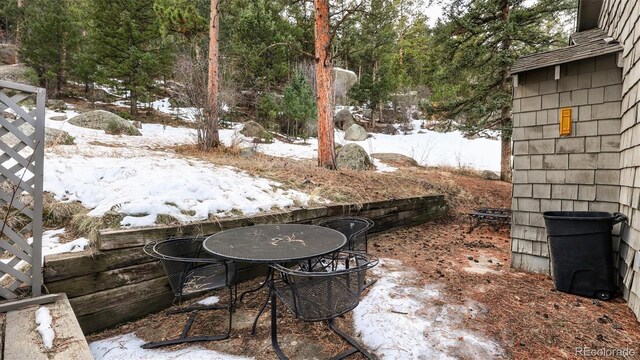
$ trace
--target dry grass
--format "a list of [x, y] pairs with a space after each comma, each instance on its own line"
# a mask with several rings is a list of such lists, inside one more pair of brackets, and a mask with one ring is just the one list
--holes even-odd
[[473, 194], [466, 189], [469, 185], [476, 189], [487, 188], [487, 194], [502, 194], [510, 189], [511, 184], [481, 179], [477, 173], [456, 174], [436, 168], [406, 167], [392, 173], [378, 173], [374, 171], [330, 170], [318, 167], [315, 161], [273, 157], [258, 153], [247, 157], [241, 155], [237, 147], [225, 148], [208, 152], [202, 151], [193, 145], [184, 145], [173, 148], [178, 153], [185, 156], [193, 157], [219, 165], [236, 167], [256, 176], [267, 178], [281, 183], [286, 187], [322, 197], [335, 203], [362, 203], [371, 201], [437, 194], [444, 194], [452, 207], [466, 206], [471, 208], [476, 204], [484, 202], [484, 192]]

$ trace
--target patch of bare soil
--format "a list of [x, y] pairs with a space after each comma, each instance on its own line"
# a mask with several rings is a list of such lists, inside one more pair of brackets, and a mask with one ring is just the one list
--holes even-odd
[[462, 305], [471, 299], [484, 305], [486, 311], [464, 322], [465, 328], [482, 333], [496, 340], [504, 349], [508, 358], [520, 359], [545, 358], [583, 358], [576, 352], [579, 347], [618, 349], [632, 348], [637, 355], [640, 351], [640, 325], [634, 315], [620, 296], [611, 301], [605, 302], [555, 291], [552, 279], [546, 275], [524, 273], [510, 268], [510, 242], [508, 229], [497, 231], [483, 226], [467, 234], [468, 224], [463, 215], [450, 218], [378, 236], [373, 241], [373, 252], [379, 256], [399, 259], [419, 272], [424, 283], [443, 284], [450, 303]]

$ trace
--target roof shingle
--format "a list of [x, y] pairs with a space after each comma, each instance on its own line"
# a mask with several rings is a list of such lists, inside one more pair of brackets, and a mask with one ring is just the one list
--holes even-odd
[[617, 41], [608, 42], [604, 39], [610, 37], [601, 29], [593, 29], [591, 30], [575, 33], [571, 37], [571, 46], [554, 50], [529, 55], [518, 58], [511, 68], [511, 74], [515, 74], [540, 68], [562, 64], [579, 60], [598, 56], [622, 51], [623, 47]]

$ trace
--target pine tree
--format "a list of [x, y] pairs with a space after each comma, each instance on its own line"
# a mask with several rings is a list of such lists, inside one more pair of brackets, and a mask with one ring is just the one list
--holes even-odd
[[334, 128], [333, 115], [333, 80], [331, 56], [330, 5], [328, 0], [314, 0], [315, 12], [315, 45], [316, 67], [317, 108], [318, 114], [318, 166], [330, 169], [336, 169], [335, 154]]
[[141, 96], [153, 88], [154, 80], [164, 73], [166, 69], [168, 52], [161, 38], [158, 18], [153, 8], [155, 0], [133, 0], [123, 1], [101, 0], [91, 0], [91, 6], [90, 15], [92, 20], [91, 35], [92, 52], [97, 63], [101, 80], [119, 85], [130, 93], [130, 111], [133, 116], [137, 115], [138, 102]]
[[454, 0], [448, 5], [446, 21], [436, 28], [433, 43], [433, 72], [431, 105], [427, 109], [434, 115], [444, 120], [455, 119], [460, 120], [464, 131], [474, 133], [487, 129], [499, 129], [502, 135], [501, 180], [510, 180], [511, 88], [509, 69], [516, 58], [530, 52], [541, 51], [557, 45], [566, 45], [566, 38], [562, 40], [562, 29], [548, 24], [556, 24], [559, 13], [575, 9], [576, 0], [540, 0], [529, 6], [525, 0]]
[[70, 61], [74, 56], [80, 42], [80, 29], [78, 23], [70, 6], [70, 0], [31, 0], [26, 3], [24, 10], [26, 20], [22, 27], [21, 50], [22, 60], [35, 70], [43, 86], [59, 92], [66, 81], [68, 72], [71, 67]]

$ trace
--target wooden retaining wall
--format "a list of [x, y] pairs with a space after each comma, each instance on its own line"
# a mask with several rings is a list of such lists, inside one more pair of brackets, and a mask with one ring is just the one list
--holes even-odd
[[[223, 230], [256, 224], [277, 223], [316, 223], [327, 217], [347, 215], [362, 216], [373, 219], [376, 224], [371, 233], [377, 233], [424, 223], [446, 214], [449, 208], [443, 196], [426, 196], [348, 205], [340, 205], [288, 211], [279, 213], [177, 226], [169, 226], [100, 232], [95, 252], [68, 253], [46, 256], [44, 264], [44, 283], [50, 293], [65, 292], [84, 332], [89, 333], [108, 328], [166, 308], [172, 303], [173, 296], [160, 264], [142, 252], [142, 246], [151, 241], [177, 236], [211, 234]], [[242, 266], [238, 276], [241, 281], [254, 277], [265, 269], [247, 266]]]

